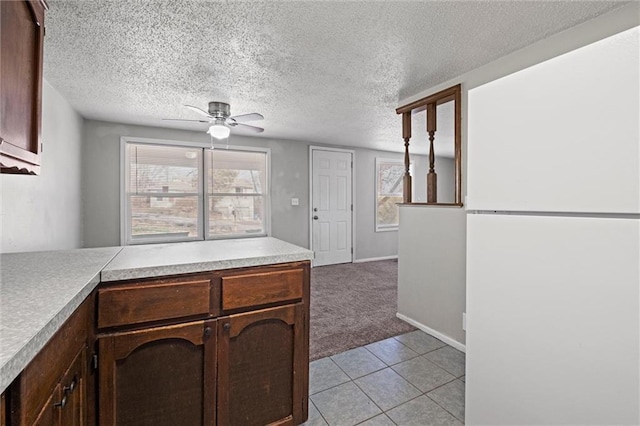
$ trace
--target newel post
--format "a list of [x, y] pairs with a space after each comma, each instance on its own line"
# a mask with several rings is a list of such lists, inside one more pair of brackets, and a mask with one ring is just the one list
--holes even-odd
[[405, 173], [403, 177], [403, 203], [412, 203], [412, 182], [410, 172], [409, 142], [411, 137], [411, 111], [402, 114], [402, 118], [403, 136], [405, 148], [404, 161]]
[[434, 136], [437, 128], [436, 117], [436, 103], [434, 102], [426, 105], [427, 118], [427, 131], [429, 135], [430, 146], [429, 153], [429, 171], [427, 175], [427, 203], [437, 203], [437, 175], [435, 169]]

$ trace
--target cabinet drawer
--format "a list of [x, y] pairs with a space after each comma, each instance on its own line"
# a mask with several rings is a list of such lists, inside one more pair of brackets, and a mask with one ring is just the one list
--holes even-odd
[[210, 311], [211, 280], [203, 278], [195, 278], [190, 281], [170, 282], [162, 281], [128, 284], [100, 289], [98, 293], [98, 328], [104, 328], [177, 318], [208, 314]]
[[256, 306], [301, 299], [303, 294], [304, 269], [296, 269], [222, 277], [222, 310], [227, 311]]

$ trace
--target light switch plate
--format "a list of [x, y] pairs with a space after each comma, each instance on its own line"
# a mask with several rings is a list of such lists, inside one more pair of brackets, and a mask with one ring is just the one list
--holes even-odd
[[292, 198], [291, 201], [291, 205], [294, 206], [298, 206], [299, 204], [299, 199], [297, 198]]

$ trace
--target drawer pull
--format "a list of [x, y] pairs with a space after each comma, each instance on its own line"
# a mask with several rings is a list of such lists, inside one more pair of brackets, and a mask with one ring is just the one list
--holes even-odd
[[54, 403], [54, 407], [64, 408], [66, 406], [67, 400], [67, 395], [63, 396], [60, 402], [56, 403]]
[[69, 386], [67, 386], [63, 387], [63, 392], [68, 393], [74, 393], [72, 392], [76, 389], [77, 383], [77, 379], [75, 376]]

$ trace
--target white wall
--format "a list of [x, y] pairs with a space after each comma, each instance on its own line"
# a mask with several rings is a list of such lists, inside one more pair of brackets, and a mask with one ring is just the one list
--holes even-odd
[[[420, 205], [405, 205], [400, 207], [400, 221], [398, 265], [398, 317], [405, 320], [453, 346], [461, 350], [465, 349], [465, 333], [462, 327], [462, 314], [465, 308], [465, 267], [466, 213], [464, 209], [457, 207], [436, 207]], [[440, 243], [437, 251], [426, 254], [424, 248], [434, 239]]]
[[[120, 245], [120, 195], [119, 191], [120, 171], [120, 136], [129, 136], [186, 141], [207, 142], [209, 137], [205, 132], [200, 132], [139, 126], [87, 120], [84, 127], [83, 164], [83, 174], [84, 244], [88, 247]], [[272, 236], [305, 247], [309, 247], [309, 143], [305, 142], [239, 136], [233, 135], [230, 140], [230, 145], [267, 147], [271, 149], [271, 186]], [[397, 255], [397, 232], [375, 232], [374, 220], [375, 204], [375, 157], [402, 158], [402, 154], [354, 148], [355, 154], [356, 185], [354, 194], [355, 206], [356, 243], [354, 249], [355, 259], [377, 258]], [[426, 177], [416, 183], [416, 193], [425, 193]], [[426, 164], [425, 157], [415, 156], [414, 162]], [[292, 197], [299, 198], [300, 206], [291, 206]], [[416, 171], [426, 176], [426, 166], [419, 166]], [[447, 170], [447, 159], [442, 159], [443, 170]]]
[[42, 127], [42, 136], [43, 146], [41, 172], [40, 176], [22, 175], [0, 175], [1, 227], [1, 251], [5, 253], [13, 252], [66, 249], [82, 247], [81, 188], [81, 142], [83, 120], [68, 103], [48, 82], [43, 81]]

